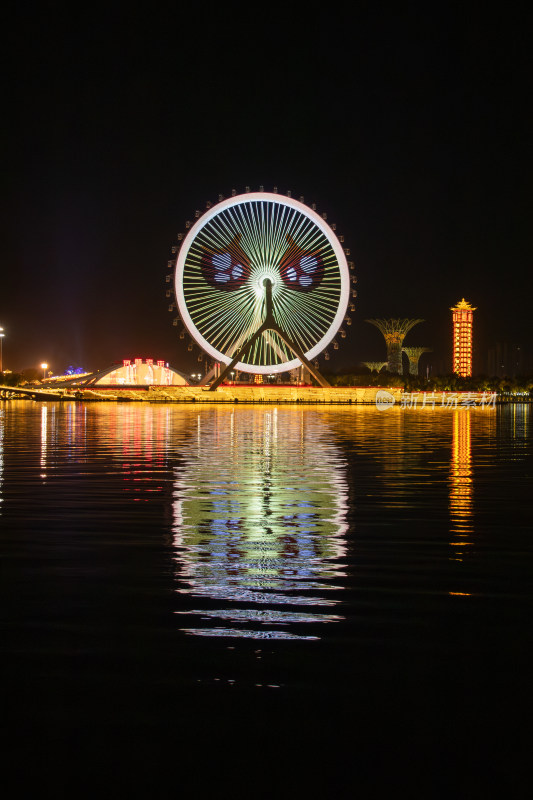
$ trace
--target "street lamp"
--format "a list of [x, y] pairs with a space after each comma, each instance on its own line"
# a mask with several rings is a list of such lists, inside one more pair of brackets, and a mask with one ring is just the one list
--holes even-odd
[[235, 373], [236, 372], [232, 371], [231, 372], [232, 383], [234, 383], [234, 377]]
[[48, 364], [43, 362], [41, 365], [40, 365], [43, 370], [43, 380], [47, 379], [46, 378], [46, 369], [48, 368]]
[[3, 331], [5, 330], [1, 327], [0, 328], [0, 373], [4, 374], [3, 373], [3, 338], [5, 335]]

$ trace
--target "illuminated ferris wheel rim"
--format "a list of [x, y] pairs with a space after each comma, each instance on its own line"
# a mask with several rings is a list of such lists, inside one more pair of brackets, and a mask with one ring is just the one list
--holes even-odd
[[[190, 249], [197, 236], [208, 223], [223, 211], [237, 206], [255, 202], [274, 203], [297, 210], [304, 216], [312, 221], [326, 238], [336, 257], [340, 276], [340, 295], [336, 313], [330, 326], [325, 334], [305, 355], [308, 360], [314, 359], [331, 343], [341, 326], [347, 311], [350, 291], [350, 282], [348, 265], [344, 249], [332, 229], [318, 213], [301, 202], [289, 197], [270, 192], [250, 192], [228, 198], [212, 206], [193, 225], [183, 240], [176, 260], [175, 275], [175, 291], [178, 310], [182, 320], [191, 338], [213, 359], [226, 365], [231, 364], [232, 356], [219, 351], [203, 336], [194, 323], [189, 312], [184, 292], [183, 279], [185, 264]], [[259, 374], [270, 374], [286, 372], [301, 366], [302, 362], [297, 357], [289, 361], [270, 365], [252, 364], [240, 362], [235, 365], [235, 370]]]

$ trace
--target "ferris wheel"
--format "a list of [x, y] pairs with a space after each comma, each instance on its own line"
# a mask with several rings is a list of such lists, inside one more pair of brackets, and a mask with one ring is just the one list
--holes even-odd
[[177, 308], [185, 329], [196, 344], [216, 362], [226, 366], [222, 377], [231, 369], [252, 373], [268, 374], [289, 371], [304, 364], [315, 374], [312, 361], [330, 345], [345, 320], [350, 299], [357, 294], [352, 287], [347, 255], [332, 226], [312, 208], [289, 196], [261, 191], [231, 196], [206, 209], [189, 228], [178, 248], [174, 269], [174, 288]]

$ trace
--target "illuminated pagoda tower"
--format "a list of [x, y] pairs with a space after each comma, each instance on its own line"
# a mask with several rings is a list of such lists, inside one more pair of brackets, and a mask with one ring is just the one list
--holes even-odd
[[419, 372], [418, 366], [421, 355], [426, 352], [431, 352], [431, 348], [423, 347], [408, 347], [401, 350], [407, 355], [409, 362], [409, 374], [411, 375], [418, 376]]
[[416, 325], [424, 321], [421, 319], [370, 319], [366, 321], [378, 328], [384, 336], [387, 348], [388, 370], [393, 373], [402, 374], [402, 347], [404, 339], [408, 332]]
[[389, 362], [381, 362], [365, 361], [360, 364], [367, 367], [371, 372], [375, 372], [379, 373], [387, 364]]
[[472, 344], [473, 312], [477, 309], [473, 307], [464, 298], [451, 308], [453, 319], [453, 372], [462, 377], [468, 377], [472, 376]]

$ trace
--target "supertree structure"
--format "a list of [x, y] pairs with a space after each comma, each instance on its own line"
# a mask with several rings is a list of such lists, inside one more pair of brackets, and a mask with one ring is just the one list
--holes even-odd
[[379, 372], [386, 366], [388, 362], [380, 362], [366, 361], [361, 363], [362, 365], [367, 367], [371, 372]]
[[418, 376], [418, 368], [419, 360], [422, 354], [426, 352], [432, 352], [431, 348], [423, 347], [409, 347], [405, 348], [402, 348], [402, 352], [406, 354], [408, 358], [409, 362], [409, 374], [412, 375]]
[[423, 319], [371, 319], [365, 320], [378, 328], [384, 336], [387, 348], [388, 366], [389, 371], [393, 373], [402, 374], [402, 347], [404, 339], [408, 332], [416, 325], [424, 321]]

